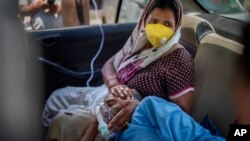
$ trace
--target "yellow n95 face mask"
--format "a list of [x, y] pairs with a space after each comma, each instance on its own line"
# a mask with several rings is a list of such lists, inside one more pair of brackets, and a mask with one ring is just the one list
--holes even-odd
[[148, 40], [153, 46], [155, 48], [156, 48], [164, 44], [173, 36], [174, 32], [173, 30], [161, 24], [147, 24], [145, 28], [146, 36]]

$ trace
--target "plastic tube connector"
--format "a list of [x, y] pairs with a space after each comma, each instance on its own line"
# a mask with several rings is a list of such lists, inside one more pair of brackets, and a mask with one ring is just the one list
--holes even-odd
[[106, 138], [107, 137], [109, 137], [110, 133], [108, 129], [108, 124], [107, 126], [106, 122], [104, 122], [103, 118], [100, 111], [100, 106], [97, 106], [95, 110], [96, 117], [98, 122], [98, 129], [102, 136]]

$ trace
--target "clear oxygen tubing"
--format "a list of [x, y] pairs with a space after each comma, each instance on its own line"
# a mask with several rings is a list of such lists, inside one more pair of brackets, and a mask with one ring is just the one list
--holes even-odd
[[[78, 75], [80, 74], [81, 75], [90, 74], [90, 76], [86, 83], [87, 87], [89, 87], [89, 84], [92, 79], [93, 79], [95, 71], [94, 73], [94, 65], [95, 61], [100, 54], [100, 53], [102, 50], [104, 42], [105, 37], [103, 29], [101, 23], [98, 24], [101, 34], [101, 42], [98, 50], [94, 57], [92, 59], [90, 65], [90, 71], [82, 72], [75, 72], [60, 65], [51, 61], [47, 60], [46, 59], [42, 57], [38, 57], [38, 60], [45, 62], [53, 66], [60, 68], [65, 71]], [[98, 11], [98, 8], [95, 0], [92, 0], [93, 3], [95, 8], [95, 16], [97, 20], [99, 19], [97, 11]]]
[[62, 69], [63, 71], [71, 73], [75, 75], [87, 75], [91, 73], [90, 71], [81, 72], [77, 72], [64, 67], [54, 62], [48, 60], [42, 57], [38, 57], [38, 60], [46, 63], [55, 67]]
[[[90, 66], [91, 73], [89, 78], [86, 83], [87, 87], [89, 87], [89, 83], [90, 83], [94, 76], [94, 65], [95, 61], [99, 55], [102, 50], [104, 42], [105, 37], [103, 29], [101, 23], [98, 23], [99, 28], [101, 33], [101, 42], [98, 50], [93, 58], [92, 58]], [[98, 15], [97, 11], [98, 13], [98, 9], [97, 4], [95, 0], [92, 0], [93, 4], [94, 4], [95, 12], [95, 16], [97, 20], [99, 19]]]

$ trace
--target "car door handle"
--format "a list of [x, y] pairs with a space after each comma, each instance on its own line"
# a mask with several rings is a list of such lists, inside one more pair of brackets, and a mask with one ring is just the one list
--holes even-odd
[[41, 37], [37, 39], [39, 43], [43, 46], [48, 47], [57, 46], [61, 44], [62, 42], [61, 36], [57, 34], [55, 34], [51, 35], [41, 36]]

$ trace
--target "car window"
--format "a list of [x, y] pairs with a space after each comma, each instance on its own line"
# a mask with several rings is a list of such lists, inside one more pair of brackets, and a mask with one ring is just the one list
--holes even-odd
[[138, 21], [140, 16], [142, 13], [145, 6], [149, 0], [123, 0], [122, 3], [119, 16], [118, 19], [118, 23], [131, 23], [136, 22]]
[[[119, 0], [19, 0], [19, 15], [18, 15], [20, 19], [23, 23], [26, 30], [34, 30], [49, 29], [60, 28], [80, 26], [84, 26], [102, 24], [109, 24], [115, 22], [116, 14], [117, 7]], [[95, 4], [97, 7], [97, 12], [95, 9]]]
[[[138, 21], [140, 16], [142, 13], [144, 8], [148, 2], [150, 0], [123, 0], [121, 5], [121, 9], [118, 18], [118, 23], [127, 23], [136, 22]], [[181, 1], [183, 5], [184, 10], [184, 14], [191, 13], [204, 13], [205, 11], [199, 7], [195, 1], [191, 0], [181, 0]]]
[[210, 13], [214, 14], [218, 14], [222, 16], [226, 17], [243, 21], [247, 21], [248, 22], [250, 21], [249, 16], [250, 18], [249, 10], [250, 12], [250, 1], [248, 0], [196, 0], [200, 5]]
[[[249, 16], [250, 6], [250, 0], [181, 0], [182, 4], [183, 4], [184, 14], [193, 13], [204, 13], [219, 14], [224, 17], [231, 18], [243, 21], [250, 21], [249, 19], [250, 15]], [[123, 0], [122, 3], [120, 13], [118, 17], [118, 23], [123, 23], [136, 22], [138, 21], [140, 16], [143, 11], [143, 9], [149, 0]]]

